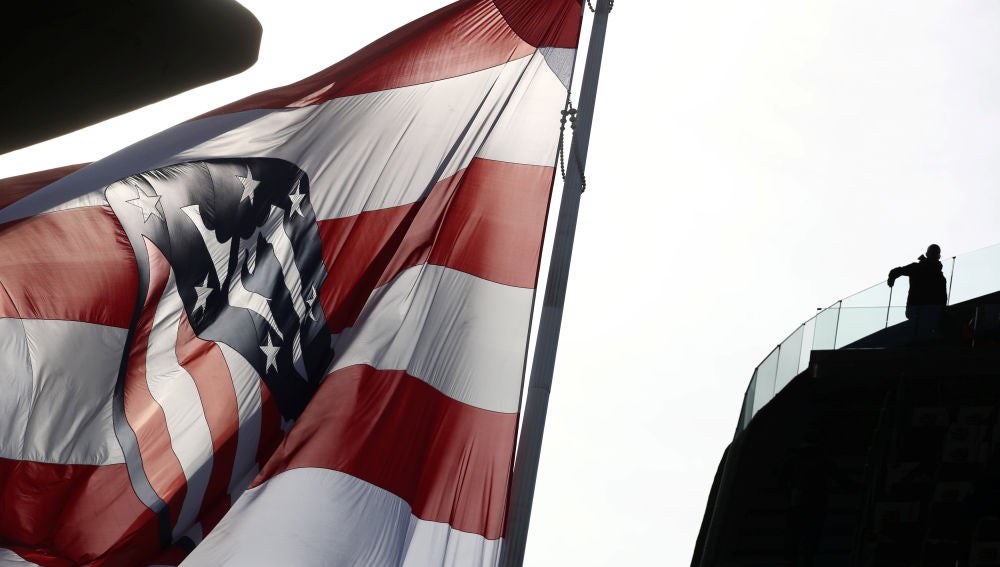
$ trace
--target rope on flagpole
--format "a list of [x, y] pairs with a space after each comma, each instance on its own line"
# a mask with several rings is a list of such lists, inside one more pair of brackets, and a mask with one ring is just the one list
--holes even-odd
[[[574, 108], [571, 101], [571, 92], [568, 90], [565, 107], [561, 112], [558, 154], [561, 175], [564, 182], [566, 178], [566, 174], [564, 158], [564, 144], [565, 124], [569, 121], [571, 130], [575, 133], [577, 121], [577, 109]], [[575, 157], [576, 164], [580, 172], [581, 193], [585, 192], [586, 188], [586, 178], [584, 172], [584, 167], [580, 159], [579, 152], [571, 152]], [[574, 134], [573, 143], [576, 144], [576, 138]]]
[[567, 96], [564, 108], [561, 113], [558, 148], [558, 158], [562, 180], [565, 180], [566, 175], [564, 159], [564, 145], [565, 125], [567, 121], [567, 115], [571, 112], [575, 115], [576, 111], [572, 106], [570, 91], [567, 91]]

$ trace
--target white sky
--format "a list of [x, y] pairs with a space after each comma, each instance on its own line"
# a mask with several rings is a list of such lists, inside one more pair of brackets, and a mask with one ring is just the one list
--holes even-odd
[[[763, 357], [818, 308], [882, 280], [890, 267], [913, 261], [932, 240], [950, 257], [1000, 242], [997, 198], [1000, 179], [1000, 3], [987, 1], [891, 0], [675, 2], [619, 0], [611, 14], [578, 231], [526, 559], [526, 565], [688, 565], [720, 454], [731, 439], [749, 377]], [[170, 126], [248, 94], [296, 81], [333, 63], [393, 29], [445, 4], [446, 0], [375, 0], [365, 3], [294, 0], [244, 0], [265, 27], [258, 63], [247, 72], [43, 144], [0, 156], [0, 177], [97, 159]]]

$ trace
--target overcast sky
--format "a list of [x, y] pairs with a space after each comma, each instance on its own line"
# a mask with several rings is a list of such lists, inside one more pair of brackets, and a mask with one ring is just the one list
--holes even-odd
[[[819, 308], [882, 280], [890, 267], [914, 261], [930, 242], [938, 242], [947, 258], [1000, 242], [997, 198], [1000, 181], [1000, 3], [984, 0], [685, 2], [618, 0], [610, 19], [580, 218], [526, 559], [526, 565], [689, 565], [713, 475], [734, 429], [751, 371], [769, 351]], [[443, 0], [374, 0], [362, 3], [244, 0], [265, 28], [258, 63], [246, 72], [44, 144], [0, 156], [0, 177], [97, 159], [170, 126], [245, 95], [298, 80], [337, 61], [401, 25], [446, 4]]]

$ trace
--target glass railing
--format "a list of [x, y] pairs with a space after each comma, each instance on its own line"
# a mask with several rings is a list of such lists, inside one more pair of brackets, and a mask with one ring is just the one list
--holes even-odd
[[[912, 328], [907, 328], [906, 303], [909, 282], [907, 277], [900, 277], [891, 289], [884, 280], [820, 310], [811, 318], [802, 324], [764, 358], [754, 371], [745, 395], [737, 432], [745, 428], [756, 413], [794, 378], [808, 367], [811, 351], [850, 348], [875, 348], [903, 344], [912, 338]], [[1000, 291], [1000, 244], [943, 260], [943, 271], [948, 285], [948, 305], [955, 305]]]

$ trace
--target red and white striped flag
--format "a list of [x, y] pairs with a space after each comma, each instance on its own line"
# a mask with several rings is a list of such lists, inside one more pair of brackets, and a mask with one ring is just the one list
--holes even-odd
[[499, 557], [534, 289], [556, 158], [560, 114], [570, 81], [582, 10], [580, 0], [461, 0], [389, 34], [345, 60], [298, 83], [254, 95], [153, 136], [98, 162], [0, 180], [0, 565], [493, 565]]

